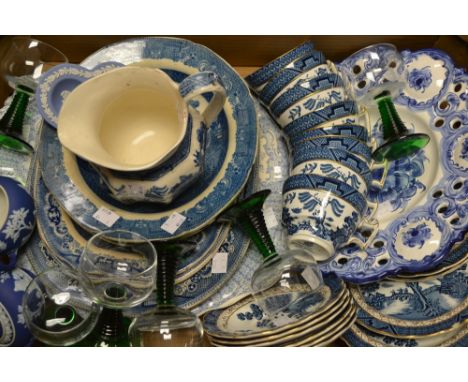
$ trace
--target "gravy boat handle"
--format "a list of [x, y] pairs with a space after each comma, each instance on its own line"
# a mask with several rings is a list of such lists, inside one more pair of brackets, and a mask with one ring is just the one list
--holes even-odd
[[211, 126], [224, 106], [227, 97], [226, 94], [226, 90], [219, 76], [213, 72], [205, 71], [191, 75], [182, 81], [179, 86], [179, 91], [181, 95], [186, 103], [197, 97], [206, 93], [212, 93], [212, 97], [204, 111], [201, 113], [203, 117], [207, 127]]

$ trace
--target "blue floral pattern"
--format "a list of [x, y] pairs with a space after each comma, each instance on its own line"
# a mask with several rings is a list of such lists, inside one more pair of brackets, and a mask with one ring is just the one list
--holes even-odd
[[412, 198], [416, 195], [418, 191], [424, 191], [426, 187], [418, 178], [424, 174], [425, 167], [425, 163], [429, 161], [422, 149], [413, 156], [391, 162], [389, 166], [388, 173], [385, 183], [382, 189], [377, 192], [370, 192], [369, 196], [372, 200], [380, 203], [389, 202], [393, 211], [400, 209], [404, 209]]
[[418, 69], [415, 68], [410, 71], [408, 75], [408, 85], [412, 88], [423, 93], [426, 89], [432, 83], [432, 79], [431, 68], [428, 66]]
[[403, 235], [403, 242], [406, 246], [422, 248], [424, 244], [431, 236], [431, 229], [424, 223], [418, 225], [407, 230]]

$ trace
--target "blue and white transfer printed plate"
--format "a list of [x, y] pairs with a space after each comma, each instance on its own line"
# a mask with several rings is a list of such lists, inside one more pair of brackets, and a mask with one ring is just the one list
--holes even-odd
[[[277, 333], [302, 324], [313, 318], [321, 315], [328, 307], [334, 301], [338, 299], [344, 289], [343, 282], [334, 275], [330, 275], [324, 279], [324, 284], [319, 293], [311, 294], [307, 292], [306, 288], [297, 287], [294, 291], [295, 297], [300, 297], [302, 293], [306, 298], [299, 298], [300, 303], [295, 303], [271, 317], [266, 316], [260, 306], [256, 304], [253, 297], [249, 296], [226, 308], [210, 311], [203, 318], [203, 326], [209, 335], [218, 338], [233, 339], [231, 338], [244, 339], [260, 337]], [[268, 300], [271, 296], [273, 302], [278, 299], [278, 292], [273, 288], [264, 299]], [[285, 295], [284, 297], [292, 298]]]
[[[48, 188], [71, 217], [89, 231], [100, 231], [108, 228], [92, 216], [101, 206], [113, 211], [120, 216], [112, 228], [129, 230], [140, 234], [151, 240], [160, 240], [171, 239], [195, 233], [210, 224], [234, 199], [244, 187], [255, 159], [257, 147], [257, 124], [255, 107], [246, 84], [226, 62], [206, 47], [186, 40], [166, 38], [139, 38], [108, 46], [95, 53], [82, 62], [82, 66], [90, 69], [103, 62], [112, 61], [128, 65], [136, 62], [151, 60], [151, 65], [165, 71], [174, 81], [179, 82], [189, 75], [206, 70], [215, 72], [220, 76], [227, 91], [227, 102], [216, 122], [209, 128], [207, 134], [204, 176], [186, 192], [169, 205], [142, 203], [127, 205], [113, 199], [94, 168], [87, 162], [78, 158], [60, 145], [56, 131], [49, 126], [44, 126], [40, 150], [43, 178]], [[179, 213], [187, 219], [173, 235], [160, 228], [173, 213]]]
[[[425, 149], [410, 157], [390, 163], [384, 188], [371, 195], [371, 199], [380, 203], [375, 215], [379, 225], [379, 231], [365, 251], [353, 246], [343, 247], [330, 262], [322, 267], [323, 272], [334, 272], [348, 281], [359, 283], [371, 282], [402, 271], [412, 273], [429, 269], [441, 262], [456, 241], [461, 240], [468, 226], [468, 75], [463, 70], [455, 68], [449, 56], [440, 51], [429, 49], [413, 52], [407, 51], [401, 52], [409, 74], [402, 94], [395, 101], [396, 107], [402, 119], [410, 130], [428, 134], [431, 140]], [[382, 126], [378, 111], [375, 106], [369, 110], [373, 136], [380, 142]]]
[[389, 281], [385, 280], [351, 288], [351, 293], [358, 306], [358, 320], [359, 324], [368, 328], [373, 331], [394, 337], [403, 336], [409, 337], [414, 336], [424, 336], [444, 331], [451, 328], [455, 325], [467, 321], [468, 317], [468, 262], [464, 265], [445, 275], [428, 280], [415, 282]]
[[392, 337], [375, 333], [357, 325], [354, 325], [341, 337], [349, 346], [360, 347], [431, 347], [439, 346], [438, 347], [468, 347], [468, 324], [464, 324], [459, 327], [444, 333], [430, 336], [411, 339], [399, 338]]

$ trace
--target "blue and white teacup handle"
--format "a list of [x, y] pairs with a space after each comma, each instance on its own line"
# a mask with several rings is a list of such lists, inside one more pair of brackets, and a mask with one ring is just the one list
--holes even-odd
[[207, 127], [208, 127], [216, 120], [226, 101], [226, 90], [219, 76], [212, 72], [205, 71], [194, 74], [188, 77], [181, 82], [179, 86], [179, 92], [187, 104], [193, 99], [206, 93], [212, 93], [213, 95], [207, 107], [201, 113], [205, 122]]

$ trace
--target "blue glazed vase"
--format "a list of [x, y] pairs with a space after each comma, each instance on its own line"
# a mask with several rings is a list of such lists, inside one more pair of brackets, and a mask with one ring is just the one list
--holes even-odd
[[27, 191], [14, 179], [6, 177], [0, 177], [0, 271], [9, 270], [13, 269], [16, 263], [16, 257], [17, 251], [29, 238], [34, 230], [35, 222], [35, 209], [33, 199]]
[[22, 304], [23, 295], [26, 288], [32, 280], [31, 275], [21, 268], [17, 268], [12, 271], [0, 271], [0, 347], [5, 346], [12, 346], [16, 347], [25, 346], [30, 346], [34, 340], [32, 335], [26, 325], [25, 319], [23, 315]]

